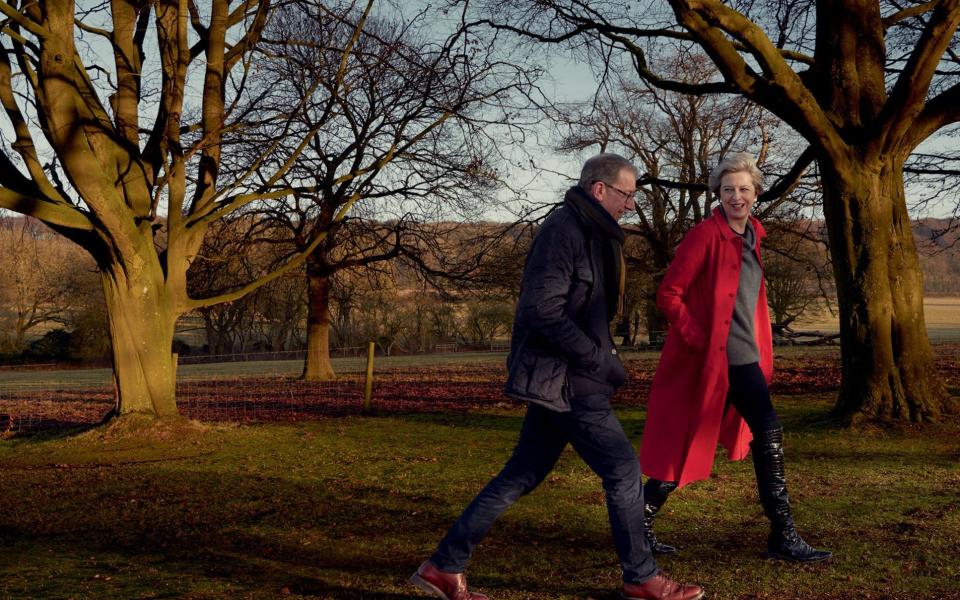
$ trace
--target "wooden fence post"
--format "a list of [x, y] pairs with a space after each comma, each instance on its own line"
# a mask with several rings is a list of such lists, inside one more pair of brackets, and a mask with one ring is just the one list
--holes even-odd
[[373, 342], [369, 342], [368, 347], [368, 351], [365, 382], [365, 387], [363, 411], [366, 415], [372, 412], [372, 400], [373, 374], [375, 343]]

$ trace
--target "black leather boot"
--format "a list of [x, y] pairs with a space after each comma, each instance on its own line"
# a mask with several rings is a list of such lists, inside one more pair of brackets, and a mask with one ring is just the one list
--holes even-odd
[[676, 547], [658, 541], [653, 530], [653, 525], [655, 517], [665, 502], [669, 494], [677, 488], [677, 482], [667, 482], [649, 478], [644, 486], [643, 492], [644, 498], [644, 517], [643, 522], [645, 536], [653, 554], [671, 554], [677, 551]]
[[800, 562], [815, 562], [831, 558], [832, 552], [817, 550], [801, 539], [795, 528], [786, 487], [784, 462], [782, 429], [778, 428], [765, 432], [751, 442], [752, 455], [757, 479], [759, 497], [765, 513], [771, 523], [771, 532], [769, 536], [765, 557]]

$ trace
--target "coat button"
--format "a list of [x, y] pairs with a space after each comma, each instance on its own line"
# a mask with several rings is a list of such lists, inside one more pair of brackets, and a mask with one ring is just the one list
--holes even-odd
[[733, 298], [736, 295], [733, 293], [729, 293], [729, 297]]
[[729, 325], [730, 321], [729, 320], [725, 320], [724, 323], [725, 325]]
[[725, 350], [725, 346], [720, 346], [720, 351], [724, 351]]

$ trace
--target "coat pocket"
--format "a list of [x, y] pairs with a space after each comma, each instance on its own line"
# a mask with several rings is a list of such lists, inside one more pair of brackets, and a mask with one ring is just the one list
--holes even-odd
[[627, 373], [625, 367], [622, 362], [617, 356], [614, 355], [610, 357], [610, 368], [605, 380], [615, 388], [619, 388], [627, 381]]
[[554, 409], [564, 411], [569, 410], [569, 389], [567, 379], [567, 361], [559, 356], [534, 352], [525, 347], [510, 362], [510, 370], [505, 391], [507, 395], [519, 400], [539, 403]]

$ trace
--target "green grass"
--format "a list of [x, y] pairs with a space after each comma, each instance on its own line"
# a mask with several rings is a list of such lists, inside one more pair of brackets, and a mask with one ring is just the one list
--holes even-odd
[[[0, 440], [0, 598], [317, 598], [395, 600], [422, 597], [406, 580], [465, 505], [508, 456], [523, 414], [518, 409], [492, 412], [333, 419], [291, 425], [146, 427], [135, 422], [83, 434]], [[750, 461], [731, 463], [718, 456], [714, 477], [682, 489], [671, 498], [658, 521], [658, 535], [681, 548], [680, 554], [659, 561], [672, 576], [704, 584], [709, 598], [776, 599], [803, 598], [960, 599], [960, 422], [917, 429], [845, 431], [829, 423], [830, 397], [801, 396], [776, 399], [785, 426], [788, 473], [798, 526], [808, 540], [837, 554], [826, 564], [802, 566], [764, 561], [760, 555], [767, 528], [756, 499]], [[496, 600], [614, 598], [619, 579], [599, 481], [570, 450], [542, 487], [507, 511], [478, 550], [469, 570], [471, 584]], [[643, 427], [643, 409], [625, 409], [619, 414], [631, 438], [638, 441]]]

